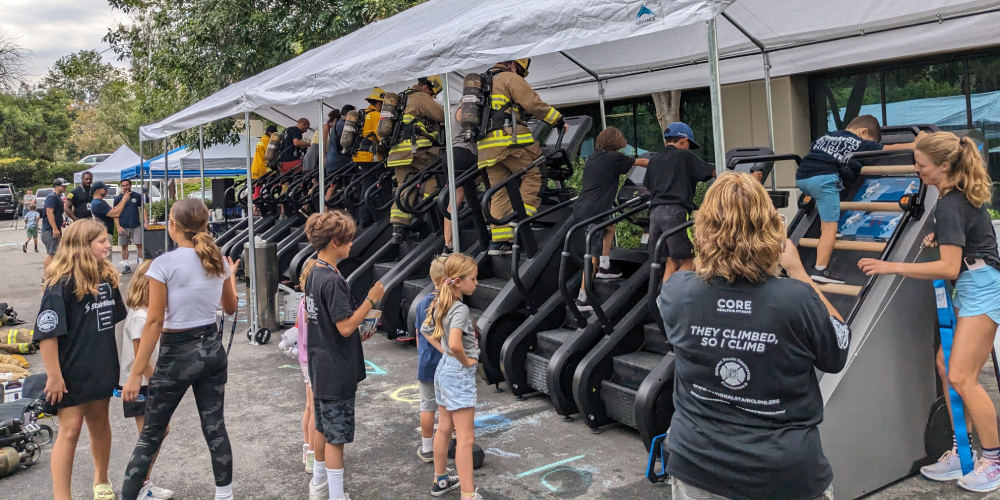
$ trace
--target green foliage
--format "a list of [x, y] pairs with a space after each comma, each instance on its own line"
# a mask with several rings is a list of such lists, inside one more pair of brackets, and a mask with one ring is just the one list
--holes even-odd
[[[638, 248], [641, 244], [641, 239], [643, 232], [642, 228], [626, 220], [618, 223], [616, 230], [616, 238], [617, 246], [631, 249]], [[573, 163], [573, 176], [565, 182], [567, 186], [579, 191], [582, 186], [582, 177], [585, 164], [585, 160], [580, 158], [576, 158]], [[648, 217], [647, 211], [639, 212], [635, 217], [637, 218]], [[623, 184], [624, 177], [620, 180]]]
[[95, 50], [83, 50], [63, 57], [55, 62], [40, 84], [40, 88], [57, 88], [63, 90], [71, 100], [84, 106], [92, 105], [99, 101], [104, 87], [121, 76], [121, 71], [110, 64], [104, 63], [99, 53]]
[[151, 209], [154, 219], [158, 221], [162, 221], [165, 220], [165, 204], [162, 200], [151, 204]]
[[12, 183], [19, 189], [23, 189], [36, 186], [50, 186], [53, 179], [60, 177], [72, 182], [74, 172], [85, 169], [84, 165], [66, 161], [51, 162], [37, 159], [33, 160], [18, 158], [0, 159], [0, 182]]
[[992, 220], [1000, 220], [1000, 211], [999, 211], [995, 209], [988, 209], [988, 211]]
[[63, 92], [57, 89], [51, 89], [44, 91], [27, 91], [17, 95], [7, 94], [0, 94], [0, 158], [20, 158], [44, 160], [51, 162], [65, 159], [64, 154], [71, 132], [70, 128], [72, 121], [68, 112], [69, 100]]

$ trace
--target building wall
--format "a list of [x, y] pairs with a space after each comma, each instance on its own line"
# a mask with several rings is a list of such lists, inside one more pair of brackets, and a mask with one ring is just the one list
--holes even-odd
[[[767, 112], [765, 86], [763, 80], [722, 86], [722, 102], [725, 150], [741, 147], [768, 146]], [[808, 153], [810, 142], [810, 127], [807, 79], [803, 76], [790, 76], [771, 79], [771, 83], [776, 154], [794, 153], [803, 156]], [[779, 188], [794, 188], [794, 163], [782, 162], [775, 165]]]

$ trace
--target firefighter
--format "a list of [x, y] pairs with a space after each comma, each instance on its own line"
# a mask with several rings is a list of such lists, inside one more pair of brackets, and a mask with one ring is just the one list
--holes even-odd
[[[365, 100], [370, 104], [365, 110], [365, 118], [362, 130], [361, 143], [352, 159], [363, 171], [371, 168], [374, 163], [381, 161], [382, 157], [377, 150], [379, 139], [376, 132], [385, 95], [385, 91], [377, 86]], [[358, 217], [361, 226], [368, 226], [374, 223], [374, 216], [364, 203], [358, 208]], [[364, 177], [361, 183], [363, 193], [367, 192], [379, 176], [379, 172], [375, 172]]]
[[[561, 113], [541, 100], [537, 94], [526, 81], [530, 59], [524, 58], [497, 64], [488, 71], [494, 73], [489, 101], [491, 109], [488, 123], [483, 124], [483, 138], [478, 141], [478, 168], [485, 168], [491, 185], [495, 185], [514, 173], [522, 169], [541, 156], [540, 146], [535, 142], [526, 124], [525, 114], [530, 114], [556, 127], [565, 127]], [[535, 215], [540, 201], [539, 195], [542, 179], [540, 169], [536, 168], [531, 170], [521, 178], [520, 193], [528, 216]], [[488, 255], [507, 255], [512, 253], [513, 235], [513, 225], [491, 226], [491, 243]], [[506, 190], [502, 188], [493, 195], [490, 212], [494, 218], [500, 219], [512, 213], [513, 209]], [[516, 122], [516, 136], [512, 136], [514, 119]]]
[[[402, 115], [402, 125], [397, 141], [390, 149], [386, 166], [394, 169], [398, 187], [402, 186], [407, 175], [425, 169], [439, 158], [441, 150], [438, 138], [445, 118], [442, 106], [434, 100], [443, 87], [441, 78], [437, 75], [419, 79], [418, 83], [402, 94], [406, 102]], [[412, 222], [411, 215], [402, 211], [395, 203], [390, 213], [394, 241], [401, 241], [405, 232]], [[436, 179], [430, 178], [423, 183], [424, 196], [430, 195], [436, 187]]]

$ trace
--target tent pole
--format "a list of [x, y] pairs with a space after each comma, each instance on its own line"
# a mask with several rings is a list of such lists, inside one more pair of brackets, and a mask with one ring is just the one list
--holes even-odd
[[717, 27], [715, 18], [707, 21], [708, 52], [710, 75], [711, 80], [710, 85], [711, 108], [714, 142], [715, 163], [717, 175], [725, 172], [725, 153], [723, 119], [721, 105], [721, 90], [719, 72], [719, 58], [717, 40]]
[[[164, 202], [164, 223], [169, 222], [169, 194], [167, 188], [169, 184], [168, 154], [169, 150], [169, 136], [164, 138], [164, 184], [164, 190], [162, 194]], [[165, 229], [164, 238], [164, 251], [168, 251], [170, 238], [169, 231]], [[152, 179], [152, 167], [150, 164], [150, 174]]]
[[[179, 180], [178, 185], [177, 196], [176, 201], [180, 201], [184, 199], [184, 191], [183, 184], [184, 180], [183, 175], [183, 162], [179, 158]], [[167, 164], [167, 168], [169, 167]]]
[[317, 101], [318, 116], [319, 120], [317, 124], [319, 156], [318, 157], [318, 185], [319, 213], [325, 213], [325, 151], [324, 147], [325, 138], [322, 129], [324, 108], [323, 107], [323, 99]]
[[565, 51], [560, 51], [561, 56], [562, 55], [589, 74], [590, 76], [594, 78], [598, 86], [599, 102], [599, 106], [601, 117], [601, 130], [607, 128], [606, 122], [604, 100], [604, 86], [603, 82], [597, 73], [586, 66]]
[[[145, 211], [150, 204], [147, 202], [146, 195], [143, 191], [144, 178], [143, 167], [143, 158], [141, 135], [139, 140], [140, 178], [140, 195], [142, 200], [141, 209], [139, 210]], [[145, 235], [146, 229], [144, 226], [141, 235], [140, 241], [145, 249]], [[141, 262], [143, 255], [138, 256], [140, 262]]]
[[203, 125], [199, 125], [199, 143], [200, 165], [200, 174], [201, 194], [201, 198], [203, 202], [206, 200], [205, 191], [205, 173], [204, 162], [203, 139]]
[[456, 183], [453, 149], [454, 141], [454, 137], [452, 129], [452, 113], [449, 94], [450, 94], [448, 73], [443, 73], [443, 94], [445, 117], [444, 123], [445, 127], [446, 143], [445, 153], [448, 178], [449, 200], [449, 206], [451, 213], [452, 224], [451, 224], [453, 247], [453, 252], [460, 253], [459, 226], [459, 216], [456, 195], [457, 188]]
[[[735, 21], [731, 16], [724, 12], [720, 14], [736, 28], [756, 46], [760, 49], [763, 59], [763, 63], [765, 86], [769, 148], [773, 151], [775, 147], [774, 138], [774, 126], [770, 72], [771, 68], [768, 51], [763, 43], [742, 26]], [[771, 186], [772, 190], [776, 190], [776, 176], [772, 168], [771, 181]]]
[[253, 334], [257, 331], [257, 314], [256, 291], [258, 285], [256, 271], [254, 222], [253, 205], [252, 167], [249, 116], [249, 112], [244, 112], [244, 117], [246, 140], [246, 180], [248, 233], [247, 256], [249, 275], [248, 281], [249, 289], [247, 296], [249, 313], [248, 326]]

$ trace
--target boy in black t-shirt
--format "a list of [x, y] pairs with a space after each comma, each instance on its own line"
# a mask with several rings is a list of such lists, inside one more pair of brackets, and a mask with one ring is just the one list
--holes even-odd
[[[619, 176], [627, 174], [632, 165], [647, 166], [648, 159], [635, 159], [622, 154], [619, 150], [627, 146], [627, 142], [620, 130], [614, 127], [608, 127], [599, 134], [595, 142], [595, 151], [588, 158], [583, 171], [581, 191], [573, 207], [574, 217], [578, 222], [590, 218], [608, 210], [613, 206], [619, 185]], [[594, 239], [590, 251], [598, 279], [611, 279], [620, 277], [623, 273], [611, 264], [609, 253], [616, 226], [613, 224], [606, 227], [602, 239]], [[592, 307], [588, 302], [582, 281], [581, 287], [576, 303], [577, 308], [581, 311], [591, 311]], [[587, 226], [586, 233], [591, 229]]]
[[[669, 125], [663, 136], [666, 147], [653, 155], [649, 162], [643, 184], [651, 192], [650, 225], [648, 247], [650, 253], [654, 251], [657, 240], [662, 233], [686, 222], [695, 207], [693, 200], [697, 183], [707, 181], [716, 175], [715, 168], [701, 159], [692, 151], [700, 147], [696, 142], [691, 128], [683, 122], [674, 122]], [[664, 283], [676, 270], [693, 270], [693, 247], [686, 230], [667, 237], [666, 243], [668, 254], [663, 277]]]
[[[305, 288], [308, 362], [314, 398], [316, 429], [315, 443], [326, 442], [325, 446], [315, 446], [314, 478], [310, 483], [310, 498], [328, 496], [332, 499], [345, 499], [343, 454], [344, 444], [353, 442], [355, 425], [355, 395], [358, 383], [365, 378], [365, 367], [362, 343], [373, 335], [374, 329], [362, 335], [358, 329], [368, 313], [382, 297], [384, 290], [381, 282], [376, 282], [360, 306], [356, 304], [350, 288], [336, 266], [337, 261], [349, 255], [356, 224], [346, 213], [338, 211], [310, 215], [305, 228], [307, 237], [318, 253], [316, 266], [307, 279]], [[326, 462], [328, 453], [330, 462], [328, 466]], [[318, 477], [325, 470], [325, 477]]]

